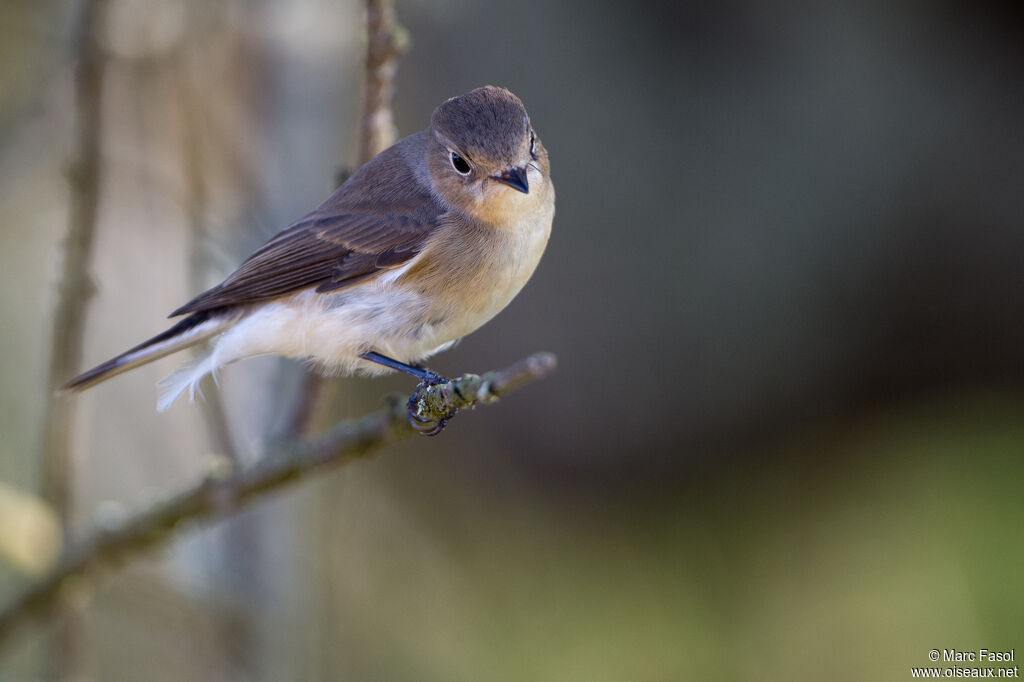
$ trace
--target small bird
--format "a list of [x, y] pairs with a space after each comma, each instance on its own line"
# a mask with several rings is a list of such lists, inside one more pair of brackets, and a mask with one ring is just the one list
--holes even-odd
[[[192, 398], [201, 379], [223, 366], [246, 357], [270, 354], [305, 360], [325, 375], [361, 374], [376, 375], [398, 370], [419, 378], [421, 387], [444, 379], [417, 364], [480, 327], [508, 304], [532, 275], [546, 246], [553, 223], [555, 194], [550, 175], [548, 156], [519, 97], [504, 88], [486, 86], [443, 102], [433, 113], [429, 127], [394, 144], [360, 168], [320, 206], [269, 240], [222, 282], [174, 311], [169, 317], [187, 315], [171, 328], [69, 381], [61, 390], [81, 391], [121, 373], [212, 338], [209, 353], [162, 380], [158, 410], [164, 411], [187, 390]], [[410, 401], [410, 421], [417, 421]]]

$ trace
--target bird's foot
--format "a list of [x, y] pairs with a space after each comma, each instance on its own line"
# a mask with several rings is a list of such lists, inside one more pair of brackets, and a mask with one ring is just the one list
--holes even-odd
[[424, 375], [415, 392], [409, 399], [407, 403], [407, 420], [414, 430], [425, 436], [435, 436], [443, 430], [453, 416], [458, 412], [457, 407], [438, 420], [422, 419], [418, 413], [419, 403], [422, 391], [431, 386], [449, 382], [450, 380], [429, 370], [424, 370]]

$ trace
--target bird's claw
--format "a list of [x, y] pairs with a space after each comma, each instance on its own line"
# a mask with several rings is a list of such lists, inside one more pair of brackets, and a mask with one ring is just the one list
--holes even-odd
[[407, 403], [407, 420], [411, 427], [423, 436], [435, 436], [443, 430], [453, 416], [458, 412], [457, 407], [439, 420], [423, 419], [418, 414], [419, 401], [422, 390], [430, 386], [448, 382], [448, 379], [430, 371], [419, 384], [416, 391], [409, 399]]

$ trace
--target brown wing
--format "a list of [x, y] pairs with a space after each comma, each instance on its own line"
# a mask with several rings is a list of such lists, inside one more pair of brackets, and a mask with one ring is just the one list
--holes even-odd
[[171, 316], [268, 300], [313, 285], [321, 292], [343, 288], [385, 269], [399, 266], [419, 253], [427, 237], [443, 215], [444, 207], [408, 173], [399, 154], [388, 150], [358, 172], [320, 207], [274, 237], [251, 256], [223, 282], [176, 310]]

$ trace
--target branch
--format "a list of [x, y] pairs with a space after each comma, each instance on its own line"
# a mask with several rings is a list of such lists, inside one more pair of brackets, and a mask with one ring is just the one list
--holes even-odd
[[[83, 0], [76, 30], [76, 62], [74, 74], [74, 150], [66, 171], [69, 188], [69, 221], [52, 339], [48, 386], [48, 399], [43, 423], [42, 450], [42, 490], [61, 522], [65, 545], [70, 541], [73, 469], [71, 439], [74, 402], [55, 398], [55, 389], [77, 370], [81, 362], [87, 304], [95, 289], [89, 272], [101, 192], [102, 101], [106, 56], [99, 40], [106, 22], [107, 0]], [[52, 663], [55, 674], [63, 679], [79, 677], [79, 619], [72, 608], [60, 613], [52, 647]]]
[[101, 180], [101, 113], [105, 58], [97, 38], [103, 26], [106, 8], [106, 0], [86, 0], [82, 7], [77, 39], [77, 63], [75, 71], [75, 149], [67, 170], [70, 193], [69, 224], [64, 244], [64, 259], [51, 350], [48, 405], [45, 417], [44, 452], [44, 495], [66, 522], [65, 515], [70, 504], [70, 435], [71, 401], [54, 398], [53, 393], [80, 366], [84, 333], [86, 306], [95, 289], [89, 270], [97, 220]]
[[[192, 80], [191, 62], [185, 58], [177, 68], [180, 110], [183, 125], [181, 157], [185, 182], [185, 205], [191, 243], [189, 265], [189, 278], [192, 290], [201, 291], [205, 289], [203, 277], [207, 268], [208, 252], [204, 243], [208, 236], [205, 223], [205, 216], [208, 206], [208, 192], [201, 119], [197, 104], [201, 100]], [[210, 395], [203, 406], [202, 413], [215, 452], [222, 454], [235, 462], [240, 458], [231, 436], [222, 394], [218, 391]]]
[[366, 76], [363, 114], [360, 141], [359, 165], [364, 164], [392, 144], [397, 136], [392, 109], [399, 56], [407, 49], [408, 39], [407, 34], [397, 23], [394, 9], [393, 0], [366, 0], [367, 35]]
[[[213, 461], [205, 478], [194, 487], [156, 503], [136, 515], [115, 523], [104, 523], [88, 538], [67, 548], [61, 560], [37, 582], [32, 584], [0, 612], [0, 646], [6, 643], [12, 633], [31, 619], [42, 617], [59, 605], [70, 589], [80, 589], [105, 568], [117, 568], [137, 554], [164, 545], [185, 522], [208, 520], [236, 512], [265, 495], [329, 466], [339, 466], [368, 455], [385, 446], [407, 438], [415, 433], [407, 421], [406, 400], [392, 400], [389, 407], [356, 420], [342, 422], [320, 437], [282, 445], [256, 463], [238, 469], [225, 457]], [[503, 370], [489, 372], [481, 376], [470, 374], [424, 389], [417, 403], [417, 416], [425, 421], [437, 421], [454, 410], [494, 403], [501, 397], [551, 373], [556, 367], [556, 357], [549, 353], [537, 353]]]
[[[406, 32], [398, 25], [392, 0], [366, 0], [366, 20], [367, 42], [364, 103], [361, 121], [358, 166], [363, 165], [395, 142], [397, 135], [392, 109], [398, 63], [398, 59], [406, 49], [409, 41]], [[302, 376], [282, 432], [285, 436], [300, 437], [306, 432], [313, 418], [314, 407], [317, 402], [325, 402], [322, 392], [324, 380], [307, 369]]]

